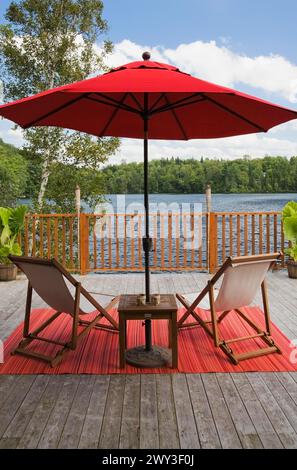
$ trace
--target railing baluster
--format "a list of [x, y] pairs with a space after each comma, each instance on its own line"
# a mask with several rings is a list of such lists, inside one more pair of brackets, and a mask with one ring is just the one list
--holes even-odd
[[160, 213], [160, 233], [161, 251], [161, 269], [164, 269], [165, 264], [164, 257], [164, 251], [165, 245], [164, 247], [165, 242], [164, 229], [164, 214], [162, 213]]
[[124, 269], [127, 269], [127, 215], [125, 214], [123, 215], [124, 229], [124, 265]]
[[222, 230], [222, 243], [222, 262], [223, 260], [223, 263], [226, 258], [226, 217], [224, 213], [221, 218]]
[[[104, 269], [105, 269], [105, 228], [104, 215], [101, 215], [100, 222], [100, 233], [101, 251], [101, 268]], [[125, 238], [126, 240], [126, 237]]]
[[256, 254], [255, 253], [255, 216], [256, 215], [252, 214], [252, 255]]
[[259, 254], [262, 254], [263, 250], [263, 227], [262, 214], [259, 214]]
[[277, 218], [277, 214], [274, 214], [274, 252], [277, 252], [278, 248], [277, 246], [278, 236], [278, 230], [277, 232], [278, 227]]
[[198, 248], [198, 268], [202, 268], [203, 262], [203, 221], [203, 217], [199, 212], [198, 214], [198, 223], [197, 234], [198, 240], [197, 238]]
[[141, 269], [142, 267], [142, 218], [141, 214], [138, 214], [138, 268]]
[[57, 260], [59, 256], [58, 250], [59, 246], [58, 233], [58, 224], [59, 220], [58, 217], [55, 217], [54, 220], [54, 256]]
[[248, 255], [248, 217], [246, 213], [244, 216], [244, 254], [247, 255]]
[[[283, 221], [281, 218], [281, 249], [282, 253], [284, 253], [285, 245], [284, 235], [283, 226]], [[282, 267], [286, 266], [285, 265], [285, 257], [283, 254], [282, 261]]]
[[118, 228], [119, 222], [119, 218], [118, 214], [115, 214], [115, 234], [116, 252], [116, 267], [119, 268], [120, 264], [120, 259], [119, 242], [119, 226]]
[[66, 233], [65, 222], [66, 224], [65, 218], [66, 217], [62, 216], [62, 262], [63, 266], [66, 266]]
[[237, 215], [237, 256], [240, 256], [241, 254], [241, 219], [240, 215]]
[[168, 256], [168, 265], [170, 269], [172, 266], [172, 213], [169, 213], [168, 216], [168, 251], [169, 249]]
[[111, 270], [112, 266], [112, 232], [111, 215], [108, 215], [108, 243], [109, 261], [109, 267]]
[[187, 217], [185, 213], [182, 217], [183, 227], [183, 267], [186, 267], [187, 265], [187, 257], [188, 253], [187, 246]]
[[192, 212], [190, 215], [190, 220], [191, 226], [190, 224], [191, 230], [191, 267], [194, 268], [195, 264], [195, 222], [194, 215]]
[[135, 266], [135, 260], [134, 243], [134, 217], [135, 216], [131, 215], [130, 220], [130, 227], [131, 245], [131, 267], [134, 268]]
[[158, 237], [158, 215], [157, 213], [153, 215], [154, 225], [154, 238], [153, 242], [154, 252], [154, 268], [157, 268], [157, 263], [158, 257], [157, 259], [158, 251], [157, 243]]
[[92, 223], [93, 241], [93, 261], [94, 269], [97, 270], [97, 242], [96, 227], [97, 219], [96, 215], [93, 215], [92, 219]]
[[[73, 217], [70, 217], [69, 220], [69, 260], [70, 268], [73, 269], [74, 267], [74, 261], [73, 242], [73, 226], [74, 222]], [[78, 263], [80, 258], [78, 253]], [[79, 231], [79, 228], [78, 229]]]
[[36, 255], [36, 215], [34, 214], [32, 218], [32, 251], [31, 255], [34, 256]]
[[233, 255], [233, 218], [232, 214], [229, 214], [229, 254], [231, 258]]
[[266, 216], [266, 252], [269, 253], [270, 253], [270, 217], [268, 213]]
[[50, 259], [51, 257], [51, 221], [50, 217], [47, 217], [47, 258]]
[[180, 248], [180, 226], [179, 219], [179, 215], [178, 212], [175, 216], [175, 220], [176, 238], [176, 268], [179, 268], [180, 262], [180, 258], [179, 260], [180, 254], [179, 252]]

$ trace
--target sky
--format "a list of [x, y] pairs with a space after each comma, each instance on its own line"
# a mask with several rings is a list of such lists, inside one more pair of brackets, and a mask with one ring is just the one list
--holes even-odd
[[[297, 0], [141, 0], [104, 0], [104, 16], [110, 26], [106, 37], [114, 42], [114, 52], [108, 57], [108, 65], [113, 66], [139, 59], [144, 50], [151, 51], [152, 59], [177, 65], [184, 71], [206, 80], [234, 88], [291, 108], [297, 110], [297, 30], [296, 26]], [[297, 120], [272, 129], [266, 134], [257, 134], [220, 139], [202, 140], [193, 140], [186, 142], [150, 141], [150, 158], [178, 156], [186, 158], [206, 156], [212, 158], [237, 158], [243, 155], [250, 155], [254, 157], [269, 155], [281, 155], [286, 156], [297, 155]], [[123, 161], [142, 161], [142, 143], [134, 139], [123, 139], [120, 151], [112, 158], [111, 163]], [[0, 137], [5, 141], [20, 146], [23, 142], [21, 129], [14, 130], [10, 121], [0, 119]], [[0, 22], [10, 1], [0, 0]], [[100, 51], [100, 41], [96, 46]]]

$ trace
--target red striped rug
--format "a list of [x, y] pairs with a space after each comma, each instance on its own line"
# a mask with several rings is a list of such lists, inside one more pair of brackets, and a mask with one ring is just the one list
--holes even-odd
[[[43, 362], [17, 355], [11, 357], [10, 352], [15, 348], [22, 338], [22, 323], [6, 341], [4, 347], [4, 363], [0, 365], [0, 374], [102, 374], [125, 373], [164, 373], [185, 372], [189, 373], [210, 372], [276, 371], [297, 371], [297, 364], [293, 362], [297, 357], [296, 351], [288, 339], [276, 326], [272, 324], [272, 336], [283, 353], [269, 355], [242, 361], [238, 366], [234, 366], [220, 349], [215, 349], [210, 337], [199, 327], [191, 328], [180, 331], [178, 337], [178, 349], [179, 365], [178, 369], [165, 368], [159, 369], [140, 369], [127, 365], [125, 369], [120, 369], [118, 361], [118, 334], [93, 329], [79, 345], [77, 349], [66, 354], [62, 363], [54, 368]], [[221, 336], [225, 339], [237, 336], [245, 336], [253, 331], [235, 312], [231, 312], [220, 325]], [[71, 318], [67, 315], [62, 315], [45, 330], [47, 337], [65, 341], [70, 337], [71, 327]], [[141, 321], [129, 321], [128, 326], [128, 347], [144, 344], [144, 329]], [[168, 337], [167, 322], [162, 320], [152, 322], [153, 343], [167, 346]], [[31, 328], [36, 328], [53, 313], [50, 309], [37, 309], [32, 312]], [[255, 339], [234, 344], [234, 352], [244, 352], [265, 345], [260, 339]], [[33, 341], [30, 347], [39, 352], [47, 354], [53, 354], [57, 347], [46, 343]], [[259, 307], [245, 308], [245, 312], [261, 326], [263, 326], [263, 315]], [[115, 309], [112, 314], [117, 318], [117, 313]], [[180, 309], [179, 316], [184, 312]]]

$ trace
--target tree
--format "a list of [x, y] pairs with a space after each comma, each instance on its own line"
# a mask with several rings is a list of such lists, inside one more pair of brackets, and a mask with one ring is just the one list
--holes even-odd
[[0, 139], [0, 206], [15, 206], [20, 198], [25, 195], [27, 179], [27, 162], [18, 152], [16, 148], [10, 145], [6, 144]]
[[[113, 49], [110, 41], [104, 41], [100, 54], [95, 50], [94, 45], [97, 40], [107, 29], [107, 22], [102, 18], [103, 2], [98, 0], [22, 0], [11, 2], [6, 12], [6, 23], [0, 26], [0, 68], [4, 85], [4, 96], [6, 101], [13, 100], [51, 88], [84, 79], [98, 70], [104, 68], [104, 57]], [[109, 156], [115, 152], [119, 144], [118, 139], [94, 139], [81, 133], [55, 128], [35, 128], [24, 131], [26, 146], [28, 153], [41, 158], [40, 184], [36, 204], [37, 211], [41, 211], [43, 207], [49, 178], [57, 163], [61, 163], [86, 165], [98, 168]]]

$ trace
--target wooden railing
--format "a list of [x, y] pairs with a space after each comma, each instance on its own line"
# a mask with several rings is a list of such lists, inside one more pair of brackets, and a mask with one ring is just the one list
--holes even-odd
[[[213, 273], [226, 257], [231, 256], [237, 256], [259, 254], [279, 251], [283, 251], [285, 246], [281, 216], [281, 212], [211, 212], [209, 219], [209, 271]], [[284, 266], [284, 257], [281, 264]]]
[[[191, 212], [189, 213], [158, 213], [150, 214], [151, 235], [153, 240], [153, 250], [150, 257], [151, 269], [156, 271], [191, 270], [208, 270], [213, 273], [227, 256], [262, 253], [284, 249], [284, 241], [280, 212], [219, 212], [201, 213]], [[83, 273], [102, 271], [143, 271], [143, 259], [142, 242], [144, 223], [144, 214], [87, 214], [81, 213], [79, 217], [75, 214], [33, 214], [26, 217], [24, 232], [19, 237], [25, 255], [39, 256], [48, 258], [55, 257], [69, 270]]]

